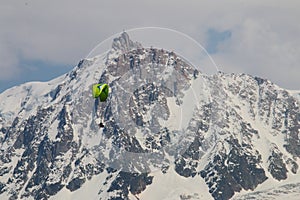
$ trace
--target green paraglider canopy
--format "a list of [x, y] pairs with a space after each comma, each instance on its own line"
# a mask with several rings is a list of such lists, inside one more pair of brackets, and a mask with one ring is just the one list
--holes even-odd
[[109, 86], [107, 84], [103, 84], [102, 83], [98, 84], [94, 84], [92, 88], [92, 94], [94, 98], [100, 98], [101, 103], [102, 102], [106, 101], [107, 98], [109, 93]]

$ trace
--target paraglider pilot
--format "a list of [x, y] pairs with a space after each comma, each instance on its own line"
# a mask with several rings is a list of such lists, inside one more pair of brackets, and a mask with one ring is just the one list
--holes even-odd
[[[94, 84], [92, 88], [92, 93], [93, 97], [97, 100], [96, 101], [95, 105], [97, 108], [98, 102], [96, 102], [100, 100], [100, 102], [105, 102], [109, 94], [109, 86], [107, 84], [103, 83], [97, 83], [99, 84]], [[99, 127], [103, 128], [104, 126], [105, 125], [101, 122], [100, 121]]]

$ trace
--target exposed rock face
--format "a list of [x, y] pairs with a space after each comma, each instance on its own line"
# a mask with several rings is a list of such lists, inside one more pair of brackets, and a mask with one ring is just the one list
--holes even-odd
[[221, 150], [220, 154], [216, 155], [210, 163], [200, 173], [201, 177], [204, 178], [210, 189], [210, 192], [215, 199], [228, 199], [233, 196], [234, 192], [238, 192], [242, 189], [248, 190], [251, 189], [251, 190], [255, 189], [257, 185], [263, 183], [267, 178], [264, 171], [261, 167], [258, 167], [261, 162], [261, 159], [257, 152], [251, 152], [251, 150], [246, 147], [241, 147], [237, 140], [233, 139], [229, 142], [233, 144], [232, 145], [231, 151], [227, 153], [225, 149]]
[[[78, 191], [96, 179], [100, 180], [94, 185], [98, 199], [129, 199], [131, 195], [137, 197], [155, 183], [159, 176], [153, 173], [153, 169], [164, 175], [172, 172], [184, 179], [203, 181], [207, 186], [210, 197], [217, 199], [229, 199], [242, 190], [255, 190], [259, 184], [264, 184], [266, 180], [283, 181], [287, 180], [291, 174], [298, 174], [300, 152], [299, 125], [300, 116], [299, 101], [287, 91], [278, 87], [267, 80], [243, 74], [239, 75], [218, 73], [213, 76], [205, 76], [174, 53], [162, 49], [144, 48], [138, 43], [131, 41], [125, 32], [121, 37], [115, 39], [111, 50], [105, 58], [82, 60], [75, 69], [66, 75], [45, 84], [29, 84], [13, 89], [0, 95], [0, 178], [0, 199], [15, 199], [29, 197], [36, 199], [49, 199], [66, 190], [70, 192]], [[89, 90], [91, 83], [105, 81], [110, 85], [112, 92], [107, 102], [101, 103], [91, 98]], [[184, 119], [176, 121], [180, 112], [173, 114], [176, 107], [186, 108], [192, 106], [192, 114], [182, 111]], [[16, 93], [21, 102], [8, 111], [10, 98]], [[200, 194], [179, 194], [178, 199], [197, 199]], [[197, 95], [197, 102], [187, 97], [191, 87], [195, 88], [193, 92]], [[99, 130], [95, 118], [101, 118], [105, 124], [104, 129]], [[206, 87], [195, 87], [200, 77], [204, 80]], [[175, 125], [187, 120], [186, 126], [180, 130]], [[106, 69], [101, 72], [99, 65]]]

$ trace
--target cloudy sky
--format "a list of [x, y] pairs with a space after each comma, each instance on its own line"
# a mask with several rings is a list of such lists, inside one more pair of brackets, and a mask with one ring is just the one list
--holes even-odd
[[83, 1], [65, 0], [0, 0], [0, 92], [15, 85], [29, 81], [46, 81], [65, 73], [69, 71], [99, 43], [114, 34], [132, 28], [153, 26], [174, 29], [190, 36], [206, 48], [218, 66], [221, 71], [232, 73], [245, 73], [269, 79], [283, 88], [300, 90], [300, 22], [300, 2], [296, 0], [283, 1], [279, 0], [228, 0], [224, 1], [216, 0], [188, 0], [184, 1], [162, 0], [143, 1], [139, 0], [87, 0]]

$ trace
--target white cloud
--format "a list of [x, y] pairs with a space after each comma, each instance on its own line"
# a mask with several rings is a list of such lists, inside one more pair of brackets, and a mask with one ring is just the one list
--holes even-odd
[[2, 48], [0, 48], [0, 80], [15, 80], [19, 75], [18, 60], [15, 54], [4, 42], [0, 40], [0, 44]]
[[[222, 52], [218, 55], [222, 57], [223, 62], [228, 65], [223, 67], [225, 71], [243, 72], [259, 76], [270, 79], [279, 85], [284, 87], [296, 89], [300, 82], [298, 75], [300, 71], [299, 65], [300, 61], [300, 39], [294, 38], [291, 42], [291, 38], [279, 33], [276, 29], [278, 27], [273, 27], [268, 23], [262, 21], [251, 19], [246, 19], [239, 27], [233, 30], [232, 38], [222, 45]], [[232, 70], [232, 66], [238, 67]]]
[[217, 2], [207, 1], [180, 1], [176, 2], [169, 0], [162, 1], [158, 0], [151, 1], [129, 0], [123, 1], [115, 0], [107, 1], [91, 0], [83, 1], [61, 0], [48, 1], [32, 0], [23, 1], [15, 0], [1, 1], [0, 12], [0, 54], [0, 59], [7, 60], [0, 67], [5, 72], [0, 74], [0, 80], [18, 72], [19, 55], [28, 60], [40, 60], [48, 62], [69, 65], [74, 65], [92, 49], [97, 44], [111, 35], [124, 29], [147, 26], [158, 26], [176, 29], [193, 37], [201, 44], [206, 45], [207, 31], [212, 28], [220, 32], [228, 31], [232, 33], [230, 39], [218, 44], [218, 53], [212, 56], [216, 59], [218, 65], [223, 66], [224, 71], [232, 71], [244, 72], [268, 78], [282, 86], [295, 89], [300, 84], [297, 76], [300, 72], [299, 64], [300, 28], [296, 20], [300, 18], [300, 3], [292, 0], [287, 2], [266, 0], [267, 1], [221, 1]]

